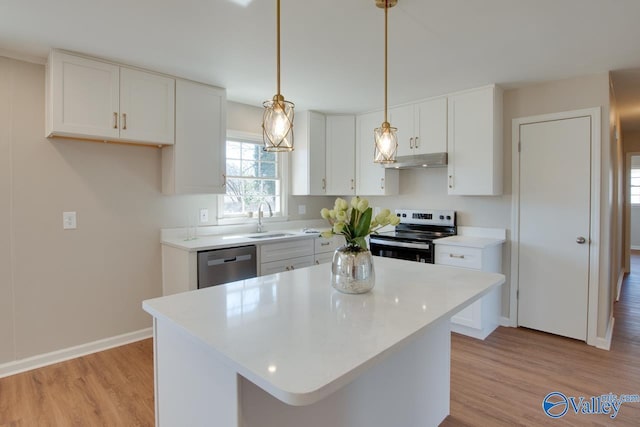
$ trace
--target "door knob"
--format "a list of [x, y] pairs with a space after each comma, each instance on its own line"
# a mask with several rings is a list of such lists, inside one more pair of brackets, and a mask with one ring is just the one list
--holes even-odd
[[576, 239], [576, 243], [580, 244], [584, 244], [586, 241], [586, 239], [584, 237], [580, 236]]

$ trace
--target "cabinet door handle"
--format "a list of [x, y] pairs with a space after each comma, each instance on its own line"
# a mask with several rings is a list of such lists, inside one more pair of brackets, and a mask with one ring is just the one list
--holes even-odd
[[321, 264], [320, 263], [319, 260], [316, 260], [315, 263], [317, 265]]
[[449, 184], [448, 186], [450, 189], [453, 188], [453, 176], [451, 175], [448, 176]]
[[286, 271], [290, 271], [290, 267], [288, 266], [286, 266], [285, 269]]
[[118, 114], [119, 113], [115, 112], [113, 114], [113, 129], [117, 129], [118, 127]]
[[458, 255], [450, 253], [449, 256], [450, 258], [463, 259], [466, 257], [463, 255]]
[[381, 178], [380, 185], [380, 187], [383, 191], [384, 189], [384, 178]]
[[127, 130], [127, 114], [125, 113], [122, 114], [123, 118], [123, 130]]
[[223, 173], [222, 175], [223, 181], [222, 187], [226, 189], [227, 185], [227, 178], [226, 174]]
[[295, 270], [295, 267], [294, 266], [290, 266], [290, 270]]
[[417, 148], [419, 147], [419, 142], [418, 144], [419, 139], [420, 138], [416, 136], [414, 142], [415, 140], [414, 144], [414, 148], [418, 149]]
[[410, 149], [413, 149], [414, 147], [414, 139], [412, 136], [409, 141], [410, 143]]
[[332, 243], [330, 242], [325, 242], [327, 243], [322, 243], [319, 245], [324, 246], [328, 246]]
[[322, 178], [322, 190], [325, 190], [326, 192], [326, 178]]
[[355, 184], [355, 180], [353, 179], [351, 179], [351, 188], [349, 189], [354, 190]]

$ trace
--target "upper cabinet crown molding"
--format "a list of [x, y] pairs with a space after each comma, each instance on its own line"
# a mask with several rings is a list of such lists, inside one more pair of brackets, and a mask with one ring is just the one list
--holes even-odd
[[175, 79], [163, 75], [53, 49], [50, 54], [47, 66], [46, 91], [46, 137], [66, 137], [82, 139], [158, 145], [172, 145], [175, 140]]

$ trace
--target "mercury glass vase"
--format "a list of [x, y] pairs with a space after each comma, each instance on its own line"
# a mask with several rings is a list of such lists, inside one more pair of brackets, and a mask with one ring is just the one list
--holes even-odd
[[332, 286], [337, 290], [344, 293], [353, 294], [360, 294], [368, 292], [375, 286], [375, 275], [371, 251], [355, 246], [344, 245], [336, 249], [333, 256], [332, 267]]

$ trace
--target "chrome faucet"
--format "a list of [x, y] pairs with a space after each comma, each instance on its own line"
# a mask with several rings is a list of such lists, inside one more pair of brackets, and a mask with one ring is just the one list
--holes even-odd
[[263, 227], [262, 219], [264, 215], [264, 213], [262, 209], [264, 204], [268, 207], [269, 213], [269, 217], [273, 217], [273, 212], [271, 207], [269, 203], [265, 201], [261, 201], [258, 206], [258, 217], [257, 232], [260, 233], [264, 232]]

